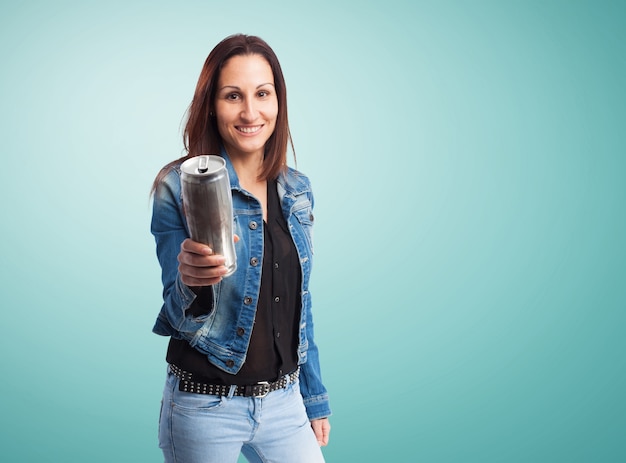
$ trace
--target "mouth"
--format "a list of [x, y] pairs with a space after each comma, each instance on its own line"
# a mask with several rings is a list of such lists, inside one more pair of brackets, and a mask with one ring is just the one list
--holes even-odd
[[236, 126], [236, 129], [240, 132], [246, 134], [253, 134], [259, 131], [263, 126], [264, 125], [258, 125], [256, 126]]

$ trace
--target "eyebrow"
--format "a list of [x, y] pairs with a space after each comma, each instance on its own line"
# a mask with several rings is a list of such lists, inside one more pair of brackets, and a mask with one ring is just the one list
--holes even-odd
[[[237, 86], [231, 85], [225, 85], [219, 89], [220, 91], [225, 89], [230, 88], [237, 90], [241, 90], [241, 88]], [[264, 83], [257, 86], [256, 89], [258, 89], [266, 85], [271, 85], [272, 87], [276, 87], [275, 86], [273, 83], [269, 82], [265, 83]]]

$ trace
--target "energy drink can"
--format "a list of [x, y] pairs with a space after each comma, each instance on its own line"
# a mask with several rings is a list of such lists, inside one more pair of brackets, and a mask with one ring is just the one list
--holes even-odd
[[228, 269], [227, 277], [236, 271], [236, 256], [234, 244], [233, 208], [229, 177], [225, 161], [222, 157], [215, 155], [199, 155], [186, 160], [181, 164], [181, 179], [183, 207], [191, 239], [209, 246], [215, 254], [223, 255], [226, 260], [225, 265]]

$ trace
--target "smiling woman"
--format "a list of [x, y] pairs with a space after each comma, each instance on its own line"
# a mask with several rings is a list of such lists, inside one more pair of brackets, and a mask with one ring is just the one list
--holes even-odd
[[[240, 452], [251, 462], [272, 461], [324, 462], [320, 447], [328, 443], [330, 411], [327, 392], [322, 382], [317, 347], [314, 340], [309, 285], [312, 256], [313, 197], [308, 177], [286, 165], [287, 145], [290, 141], [285, 84], [279, 62], [271, 48], [260, 38], [236, 34], [220, 42], [209, 55], [202, 70], [189, 111], [185, 132], [186, 156], [165, 166], [154, 181], [154, 204], [151, 230], [155, 237], [162, 274], [164, 302], [153, 330], [160, 335], [171, 336], [166, 357], [168, 366], [159, 425], [159, 440], [166, 462], [236, 462]], [[209, 246], [190, 240], [181, 197], [181, 165], [184, 160], [203, 154], [218, 154], [225, 160], [234, 212], [233, 222], [236, 235], [236, 271], [228, 277], [224, 256], [215, 254]]]
[[219, 80], [215, 104], [215, 111], [218, 129], [226, 149], [233, 162], [244, 162], [249, 157], [262, 164], [265, 144], [274, 131], [278, 112], [278, 104], [272, 71], [267, 61], [260, 55], [255, 54], [244, 56], [236, 56], [230, 59], [222, 69]]

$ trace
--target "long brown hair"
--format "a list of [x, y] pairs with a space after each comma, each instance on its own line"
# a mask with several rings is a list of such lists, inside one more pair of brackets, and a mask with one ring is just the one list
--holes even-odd
[[278, 103], [278, 112], [275, 129], [265, 145], [264, 159], [260, 179], [274, 180], [285, 167], [286, 169], [287, 146], [289, 142], [295, 159], [295, 153], [288, 123], [287, 98], [286, 87], [281, 67], [277, 57], [269, 45], [259, 37], [240, 34], [236, 34], [223, 39], [210, 53], [205, 62], [198, 81], [192, 101], [187, 111], [183, 137], [186, 155], [166, 165], [158, 174], [153, 185], [153, 191], [172, 166], [188, 158], [203, 154], [214, 154], [219, 153], [222, 142], [213, 113], [217, 82], [222, 68], [229, 59], [235, 56], [257, 54], [265, 58], [270, 66], [273, 74]]

